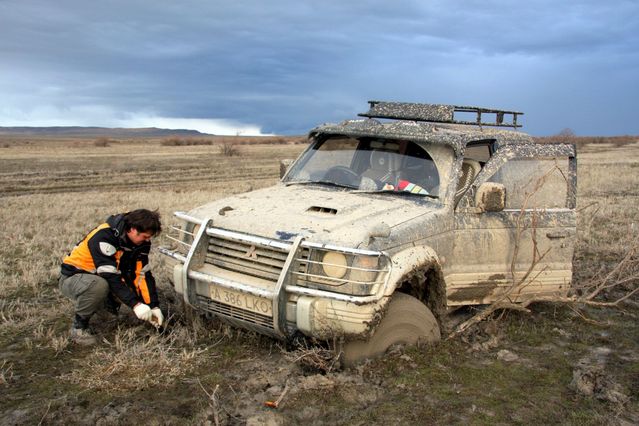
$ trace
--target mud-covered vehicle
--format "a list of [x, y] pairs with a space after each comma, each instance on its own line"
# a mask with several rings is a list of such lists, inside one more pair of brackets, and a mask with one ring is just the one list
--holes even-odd
[[571, 281], [576, 219], [576, 158], [573, 144], [540, 144], [516, 129], [519, 112], [470, 107], [371, 101], [369, 111], [360, 119], [318, 126], [309, 133], [309, 146], [289, 168], [278, 185], [212, 202], [186, 213], [175, 213], [182, 220], [178, 248], [160, 248], [161, 252], [174, 259], [173, 284], [186, 303], [240, 327], [285, 339], [301, 334], [322, 339], [339, 337], [346, 364], [382, 354], [391, 344], [438, 340], [445, 329], [447, 313], [459, 307], [507, 301], [515, 303], [567, 293]]

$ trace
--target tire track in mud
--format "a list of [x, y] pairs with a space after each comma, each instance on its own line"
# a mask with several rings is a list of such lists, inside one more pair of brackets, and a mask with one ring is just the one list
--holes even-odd
[[189, 147], [163, 152], [140, 151], [140, 146], [129, 147], [131, 152], [123, 153], [125, 147], [115, 153], [94, 152], [93, 146], [88, 146], [86, 151], [79, 148], [74, 152], [45, 149], [31, 150], [12, 157], [0, 159], [0, 197], [36, 194], [76, 193], [96, 191], [154, 189], [158, 188], [181, 191], [194, 190], [222, 185], [252, 185], [261, 180], [275, 181], [279, 175], [279, 157], [296, 157], [300, 149], [295, 148], [294, 153], [288, 154], [288, 150], [274, 149], [270, 146], [258, 146], [243, 150], [241, 156], [222, 156], [216, 151], [193, 149]]
[[[99, 190], [116, 190], [153, 189], [173, 187], [177, 186], [184, 187], [188, 184], [205, 181], [212, 184], [269, 179], [278, 179], [278, 171], [274, 168], [255, 167], [231, 172], [217, 170], [215, 174], [194, 173], [177, 173], [183, 176], [171, 176], [169, 172], [164, 171], [158, 172], [132, 172], [124, 175], [131, 180], [122, 179], [122, 175], [112, 176], [101, 174], [74, 176], [59, 178], [54, 178], [52, 183], [47, 176], [40, 179], [28, 179], [22, 182], [2, 182], [0, 189], [0, 197], [36, 194], [48, 194], [70, 192], [87, 192]], [[44, 180], [48, 180], [47, 184], [40, 185]], [[188, 189], [196, 189], [189, 185]]]
[[[71, 172], [46, 173], [35, 172], [17, 173], [0, 175], [0, 183], [7, 185], [37, 185], [46, 182], [52, 181], [57, 182], [74, 181], [84, 179], [98, 179], [102, 180], [111, 179], [123, 180], [130, 179], [151, 178], [158, 175], [167, 176], [174, 176], [179, 175], [188, 177], [201, 175], [205, 174], [210, 176], [211, 168], [202, 167], [197, 169], [189, 168], [182, 169], [146, 170], [137, 171], [139, 170], [120, 172], [110, 171], [102, 172], [104, 171], [91, 170], [73, 173]], [[243, 168], [235, 170], [236, 172], [243, 171], [251, 172], [253, 170], [259, 170], [264, 168]]]
[[[21, 174], [13, 176], [9, 178], [0, 179], [0, 184], [7, 186], [20, 186], [47, 187], [46, 183], [51, 182], [60, 186], [65, 182], [69, 182], [68, 186], [73, 186], [74, 181], [84, 181], [91, 179], [102, 181], [107, 180], [125, 181], [132, 180], [154, 180], [160, 177], [171, 180], [188, 179], [193, 177], [197, 178], [201, 176], [214, 177], [221, 172], [220, 171], [213, 175], [210, 168], [200, 168], [201, 169], [137, 171], [118, 173], [109, 172], [105, 173], [94, 171], [73, 174], [67, 173], [63, 175], [45, 175]], [[232, 177], [239, 177], [266, 172], [276, 173], [275, 167], [271, 170], [263, 167], [245, 167], [234, 169], [232, 173]], [[228, 170], [223, 171], [223, 173], [231, 176]]]

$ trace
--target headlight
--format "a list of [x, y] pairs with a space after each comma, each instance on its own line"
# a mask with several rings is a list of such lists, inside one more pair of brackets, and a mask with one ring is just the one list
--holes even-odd
[[350, 279], [354, 281], [367, 282], [374, 281], [378, 273], [379, 257], [373, 256], [366, 256], [362, 255], [360, 256], [355, 256], [353, 261]]
[[324, 272], [328, 277], [335, 278], [342, 278], [346, 275], [347, 269], [347, 260], [345, 255], [341, 253], [335, 252], [326, 252], [322, 259], [322, 268]]
[[346, 294], [359, 295], [369, 295], [375, 293], [380, 285], [384, 283], [388, 272], [388, 267], [385, 256], [357, 254], [327, 249], [312, 249], [298, 274], [297, 284]]

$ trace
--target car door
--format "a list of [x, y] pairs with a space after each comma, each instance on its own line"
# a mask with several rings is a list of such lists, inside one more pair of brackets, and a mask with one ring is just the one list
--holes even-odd
[[[455, 209], [455, 223], [453, 257], [446, 272], [448, 305], [482, 304], [504, 299], [513, 302], [519, 302], [527, 299], [566, 293], [572, 278], [572, 262], [576, 225], [576, 162], [574, 146], [566, 144], [544, 145], [528, 143], [501, 146], [490, 157], [465, 193], [461, 197]], [[483, 183], [501, 184], [505, 189], [505, 207], [500, 211], [483, 211], [476, 205], [475, 194]]]

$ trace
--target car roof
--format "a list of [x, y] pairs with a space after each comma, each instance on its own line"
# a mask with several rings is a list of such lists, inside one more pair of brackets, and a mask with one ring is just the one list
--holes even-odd
[[311, 130], [309, 136], [314, 138], [323, 135], [340, 135], [358, 138], [363, 137], [372, 137], [388, 139], [396, 139], [443, 144], [451, 146], [457, 154], [463, 153], [466, 145], [471, 142], [487, 140], [495, 141], [500, 146], [514, 144], [535, 143], [531, 136], [522, 132], [477, 125], [446, 123], [433, 123], [408, 120], [394, 120], [386, 123], [374, 118], [356, 120], [347, 120], [337, 124], [323, 124]]

